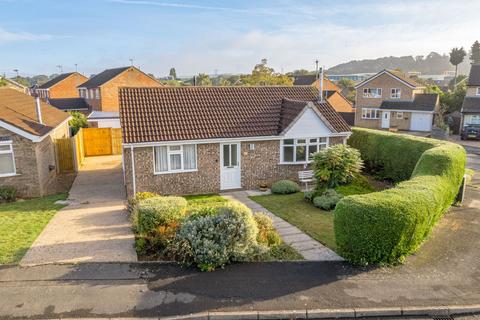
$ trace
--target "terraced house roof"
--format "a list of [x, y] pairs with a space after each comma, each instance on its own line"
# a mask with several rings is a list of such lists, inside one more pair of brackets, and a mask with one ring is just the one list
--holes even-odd
[[38, 85], [38, 89], [47, 89], [53, 86], [67, 78], [75, 73], [76, 72], [70, 72], [72, 73], [67, 73], [61, 74], [54, 78], [39, 86]]
[[120, 118], [122, 126], [124, 143], [161, 142], [170, 141], [267, 136], [279, 135], [311, 101], [323, 118], [327, 125], [336, 133], [350, 132], [350, 128], [340, 115], [326, 102], [318, 103], [318, 90], [310, 86], [263, 86], [261, 87], [168, 87], [146, 88], [120, 88]]
[[61, 111], [50, 105], [41, 101], [40, 103], [43, 123], [42, 125], [38, 120], [36, 112], [36, 103], [34, 98], [30, 96], [13, 89], [3, 88], [0, 91], [0, 121], [3, 121], [28, 133], [38, 136], [42, 136], [48, 133], [70, 117], [68, 113]]
[[78, 86], [78, 88], [85, 88], [89, 89], [92, 88], [96, 88], [116, 77], [131, 67], [121, 67], [119, 68], [107, 69], [100, 73], [90, 78], [90, 79]]

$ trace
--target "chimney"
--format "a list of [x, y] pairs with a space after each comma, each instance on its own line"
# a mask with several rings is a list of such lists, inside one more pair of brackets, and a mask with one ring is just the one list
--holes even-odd
[[37, 95], [35, 98], [36, 115], [37, 115], [38, 122], [41, 124], [43, 124], [42, 116], [41, 111], [40, 99]]
[[324, 72], [324, 68], [322, 66], [320, 69], [319, 86], [319, 102], [324, 102], [323, 91]]

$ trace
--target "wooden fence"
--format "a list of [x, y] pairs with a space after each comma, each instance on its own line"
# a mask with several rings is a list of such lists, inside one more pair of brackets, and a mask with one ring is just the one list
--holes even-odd
[[82, 164], [86, 156], [112, 155], [121, 154], [122, 152], [122, 142], [121, 129], [113, 128], [81, 128], [74, 137], [55, 140], [55, 149], [57, 161], [57, 169], [59, 173], [66, 173], [78, 171]]

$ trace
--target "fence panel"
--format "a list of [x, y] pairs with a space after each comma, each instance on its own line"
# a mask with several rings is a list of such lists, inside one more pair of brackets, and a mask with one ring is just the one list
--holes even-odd
[[111, 129], [112, 149], [112, 154], [116, 155], [118, 154], [122, 154], [122, 136], [121, 129], [119, 128], [113, 128]]
[[74, 144], [75, 151], [75, 155], [76, 169], [77, 170], [80, 168], [83, 163], [85, 155], [84, 153], [83, 138], [83, 128], [80, 128], [80, 129], [77, 133], [72, 139]]
[[55, 147], [57, 159], [57, 169], [59, 173], [67, 173], [75, 171], [74, 156], [74, 147], [71, 138], [64, 138], [62, 139], [55, 139]]
[[83, 128], [83, 138], [84, 152], [85, 156], [112, 155], [112, 139], [111, 128]]

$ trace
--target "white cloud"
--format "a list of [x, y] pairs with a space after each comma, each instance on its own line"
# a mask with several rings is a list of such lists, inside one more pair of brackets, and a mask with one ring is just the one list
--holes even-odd
[[36, 41], [41, 41], [48, 40], [52, 39], [52, 36], [47, 34], [35, 34], [24, 32], [11, 32], [4, 29], [0, 27], [0, 45], [3, 44], [11, 42], [15, 42]]
[[219, 7], [207, 6], [191, 4], [175, 2], [166, 2], [150, 0], [107, 0], [110, 2], [123, 4], [136, 5], [146, 5], [163, 7], [180, 8], [189, 9], [212, 10], [228, 11], [241, 12], [248, 12], [245, 10], [226, 7]]

